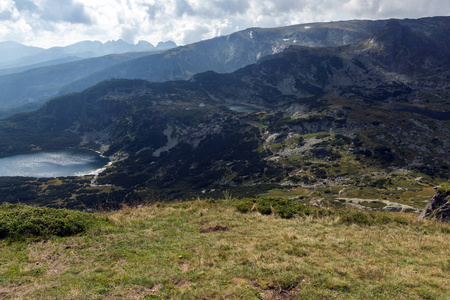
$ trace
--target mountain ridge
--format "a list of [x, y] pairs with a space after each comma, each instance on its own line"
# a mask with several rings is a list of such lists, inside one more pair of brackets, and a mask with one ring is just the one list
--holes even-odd
[[[51, 47], [47, 49], [43, 48], [27, 46], [16, 42], [0, 42], [0, 53], [2, 53], [2, 59], [0, 62], [0, 69], [6, 69], [25, 68], [31, 65], [41, 64], [51, 60], [63, 59], [69, 56], [75, 56], [81, 58], [88, 58], [102, 56], [110, 54], [118, 54], [130, 52], [157, 51], [169, 49], [177, 46], [173, 41], [159, 42], [156, 47], [147, 41], [140, 41], [136, 44], [130, 44], [122, 40], [102, 42], [98, 41], [91, 41], [87, 40], [64, 46]], [[22, 49], [28, 54], [20, 54]]]
[[[373, 185], [386, 189], [392, 189], [386, 178], [403, 178], [400, 169], [432, 182], [449, 176], [450, 121], [448, 96], [450, 92], [442, 83], [446, 77], [445, 71], [438, 76], [436, 70], [443, 67], [428, 58], [435, 52], [426, 52], [411, 71], [410, 56], [416, 57], [415, 50], [397, 58], [398, 73], [379, 62], [379, 53], [366, 45], [374, 35], [360, 43], [336, 47], [313, 47], [294, 46], [231, 73], [221, 74], [211, 71], [194, 75], [191, 80], [154, 83], [143, 80], [109, 79], [81, 92], [58, 97], [47, 103], [37, 112], [8, 117], [0, 121], [0, 153], [4, 155], [29, 151], [34, 148], [47, 149], [77, 147], [94, 149], [113, 159], [114, 165], [95, 178], [96, 186], [109, 186], [109, 199], [133, 199], [153, 192], [180, 197], [187, 197], [209, 190], [238, 189], [244, 194], [283, 186], [316, 187], [355, 185], [365, 189]], [[233, 112], [233, 104], [246, 105], [253, 113]], [[73, 205], [91, 197], [83, 193], [64, 204]], [[389, 44], [391, 39], [380, 34], [377, 45]], [[399, 38], [399, 49], [403, 49], [407, 41]], [[367, 175], [366, 169], [374, 170], [372, 175]], [[427, 70], [422, 64], [431, 61]], [[386, 55], [396, 55], [394, 50]], [[393, 25], [386, 24], [386, 31]]]
[[[353, 43], [368, 38], [383, 27], [389, 21], [385, 20], [371, 21], [341, 21], [341, 22], [303, 24], [279, 28], [256, 28], [244, 30], [233, 34], [179, 47], [164, 53], [142, 57], [138, 59], [107, 67], [102, 70], [96, 70], [88, 74], [81, 74], [53, 87], [46, 93], [41, 92], [41, 83], [35, 82], [32, 76], [27, 79], [27, 91], [25, 95], [20, 80], [13, 77], [0, 77], [0, 88], [6, 91], [9, 87], [13, 87], [9, 93], [0, 98], [0, 110], [3, 102], [8, 101], [19, 106], [31, 102], [36, 107], [40, 105], [51, 96], [80, 91], [103, 80], [111, 78], [126, 78], [133, 79], [138, 78], [153, 81], [180, 80], [187, 79], [200, 72], [211, 70], [222, 73], [231, 72], [246, 65], [254, 63], [263, 56], [279, 52], [294, 44], [309, 46], [335, 46]], [[413, 28], [423, 31], [424, 26], [431, 34], [436, 31], [437, 24], [441, 25], [445, 23], [446, 18], [434, 18], [430, 19], [406, 20], [400, 21], [410, 23]], [[35, 73], [36, 79], [43, 79], [40, 71]], [[54, 77], [48, 77], [44, 79], [50, 82], [55, 81]], [[51, 73], [51, 67], [46, 72]]]

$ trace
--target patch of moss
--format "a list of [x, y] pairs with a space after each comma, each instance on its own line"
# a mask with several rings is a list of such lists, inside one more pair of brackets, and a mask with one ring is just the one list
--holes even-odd
[[384, 202], [380, 201], [364, 201], [360, 203], [362, 205], [370, 208], [379, 209], [383, 208], [387, 205]]
[[441, 194], [442, 193], [446, 193], [450, 192], [450, 181], [442, 184], [441, 185], [440, 189], [439, 187], [438, 190]]

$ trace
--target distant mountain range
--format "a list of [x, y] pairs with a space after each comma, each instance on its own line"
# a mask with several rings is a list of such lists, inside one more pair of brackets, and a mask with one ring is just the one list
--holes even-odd
[[129, 44], [122, 40], [103, 43], [96, 41], [86, 41], [63, 47], [55, 47], [47, 49], [26, 46], [13, 42], [0, 42], [0, 84], [1, 88], [0, 99], [0, 117], [20, 111], [28, 111], [40, 107], [44, 102], [57, 94], [59, 89], [66, 84], [76, 79], [99, 71], [111, 65], [142, 56], [176, 47], [175, 42], [160, 42], [156, 47], [146, 41], [141, 41], [135, 45]]
[[[155, 70], [168, 72], [160, 74], [178, 79], [191, 76], [203, 57], [208, 69], [220, 60], [221, 71], [234, 67], [247, 58], [258, 62], [226, 74], [209, 71], [194, 75], [190, 80], [153, 83], [143, 80], [109, 79], [78, 93], [73, 93], [53, 99], [36, 112], [11, 116], [0, 121], [0, 154], [4, 155], [40, 149], [59, 149], [69, 147], [83, 147], [98, 150], [116, 162], [96, 179], [96, 183], [108, 187], [108, 194], [102, 195], [112, 201], [121, 201], [156, 191], [177, 196], [237, 187], [251, 191], [280, 186], [385, 186], [391, 176], [398, 176], [400, 170], [431, 179], [450, 177], [450, 119], [450, 92], [448, 82], [450, 75], [450, 18], [428, 18], [415, 20], [357, 21], [319, 24], [316, 33], [322, 32], [322, 45], [333, 43], [338, 45], [323, 47], [289, 46], [273, 49], [274, 42], [287, 40], [291, 36], [318, 45], [320, 40], [317, 35], [309, 33], [314, 24], [274, 29], [252, 29], [232, 35], [174, 49], [151, 56], [144, 56], [120, 63], [126, 75], [135, 66], [135, 74], [153, 76]], [[99, 188], [95, 189], [95, 197], [83, 187], [76, 191], [71, 191], [63, 203], [87, 203], [99, 195]], [[228, 57], [218, 55], [234, 49]], [[264, 51], [278, 52], [265, 57]], [[177, 72], [167, 66], [174, 66], [179, 63]], [[107, 68], [118, 72], [119, 65]], [[353, 43], [345, 43], [353, 36]], [[376, 32], [369, 35], [368, 28]]]
[[[86, 53], [86, 43], [75, 44], [67, 49], [56, 48], [48, 50], [47, 60], [52, 58], [51, 64], [64, 63], [47, 67], [43, 66], [20, 73], [0, 76], [0, 114], [6, 115], [15, 112], [35, 109], [54, 96], [80, 91], [103, 80], [113, 78], [143, 79], [160, 82], [170, 80], [180, 80], [187, 79], [200, 72], [211, 70], [222, 73], [234, 71], [245, 66], [256, 62], [262, 57], [280, 52], [292, 45], [298, 45], [312, 47], [331, 47], [351, 44], [368, 38], [385, 26], [388, 21], [348, 21], [325, 23], [315, 23], [268, 29], [258, 28], [253, 28], [232, 34], [172, 49], [156, 54], [136, 54], [123, 56], [114, 63], [115, 58], [102, 57], [85, 61], [74, 61], [74, 50]], [[417, 28], [429, 22], [434, 26], [439, 26], [445, 19], [424, 20], [414, 22], [407, 20], [398, 21], [404, 24], [410, 24], [413, 28]], [[123, 51], [123, 42], [117, 42], [111, 46], [115, 45]], [[90, 41], [89, 46], [101, 44]], [[108, 43], [103, 45], [102, 49], [110, 47]], [[27, 49], [27, 53], [37, 49]], [[80, 73], [72, 71], [81, 69]], [[104, 65], [105, 60], [110, 63]], [[79, 68], [78, 63], [84, 67]]]
[[[52, 58], [52, 66], [40, 67], [20, 73], [0, 76], [0, 116], [15, 112], [35, 109], [54, 96], [80, 91], [101, 81], [112, 78], [144, 79], [156, 82], [187, 79], [198, 73], [210, 70], [221, 73], [232, 72], [247, 65], [257, 62], [262, 57], [280, 52], [292, 45], [315, 47], [333, 47], [351, 44], [368, 39], [385, 27], [389, 20], [367, 21], [359, 20], [337, 22], [304, 24], [277, 28], [252, 28], [225, 36], [215, 38], [153, 54], [143, 52], [117, 57], [105, 57], [95, 58], [87, 61], [74, 58], [75, 53], [83, 53], [89, 55], [104, 53], [108, 51], [141, 51], [146, 47], [153, 49], [150, 44], [143, 42], [133, 46], [120, 41], [103, 44], [96, 42], [84, 42], [63, 48], [54, 48], [46, 50], [47, 59]], [[428, 38], [431, 43], [445, 40], [450, 21], [445, 17], [396, 20], [401, 25]], [[159, 49], [176, 46], [171, 42], [158, 45]], [[27, 53], [37, 51], [35, 48], [27, 49]]]
[[105, 43], [98, 41], [84, 41], [63, 47], [54, 47], [47, 49], [27, 46], [14, 42], [0, 42], [0, 74], [14, 73], [19, 70], [30, 69], [39, 66], [58, 64], [58, 61], [77, 58], [78, 59], [96, 57], [111, 54], [117, 54], [131, 52], [158, 51], [165, 50], [176, 47], [175, 43], [171, 41], [158, 43], [156, 47], [150, 43], [145, 41], [140, 41], [134, 45], [121, 40], [109, 41]]

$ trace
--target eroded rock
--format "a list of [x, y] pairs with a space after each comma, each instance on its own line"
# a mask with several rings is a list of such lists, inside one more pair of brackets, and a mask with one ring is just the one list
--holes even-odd
[[450, 222], [450, 201], [449, 203], [450, 197], [450, 190], [438, 187], [437, 186], [435, 194], [422, 213], [419, 218], [420, 220], [429, 219], [434, 219], [439, 221]]

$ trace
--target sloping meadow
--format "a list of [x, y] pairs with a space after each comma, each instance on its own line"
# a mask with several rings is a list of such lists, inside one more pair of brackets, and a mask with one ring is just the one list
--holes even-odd
[[[0, 241], [0, 297], [19, 299], [81, 298], [98, 299], [336, 299], [448, 299], [450, 295], [449, 277], [450, 267], [450, 225], [417, 221], [417, 215], [410, 214], [317, 208], [290, 203], [274, 198], [235, 200], [230, 198], [226, 201], [201, 200], [169, 204], [161, 203], [89, 215], [85, 230], [70, 236], [45, 235], [39, 238], [4, 239]], [[243, 203], [253, 203], [249, 209], [242, 210]], [[292, 210], [283, 213], [283, 207], [290, 206]]]

